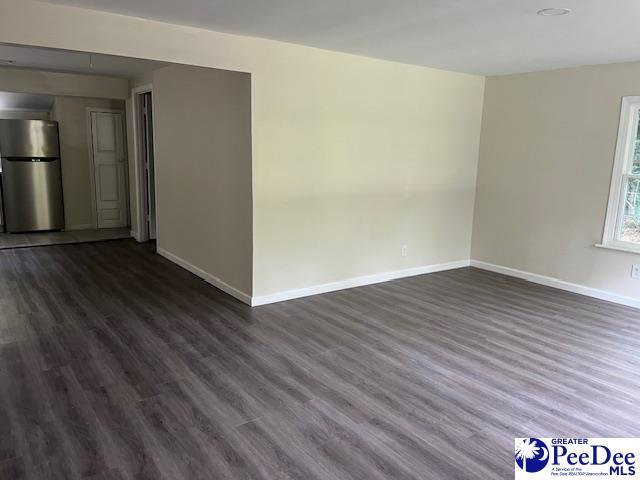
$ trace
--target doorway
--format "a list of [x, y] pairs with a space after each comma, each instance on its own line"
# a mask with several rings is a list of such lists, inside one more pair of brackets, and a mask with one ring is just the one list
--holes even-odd
[[128, 226], [128, 206], [127, 167], [124, 122], [124, 115], [123, 111], [107, 110], [96, 110], [89, 108], [91, 164], [91, 174], [93, 213], [93, 219], [94, 227], [99, 229], [114, 228], [122, 228]]
[[132, 101], [134, 109], [134, 117], [135, 127], [136, 169], [139, 195], [138, 202], [138, 240], [143, 242], [147, 241], [155, 244], [157, 236], [156, 189], [154, 132], [153, 88], [149, 85], [133, 90]]

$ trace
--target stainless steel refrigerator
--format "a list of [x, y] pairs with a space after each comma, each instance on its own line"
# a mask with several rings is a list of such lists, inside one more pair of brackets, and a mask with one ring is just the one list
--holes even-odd
[[2, 170], [2, 191], [5, 226], [7, 232], [18, 232], [56, 230], [64, 228], [64, 216], [62, 190], [60, 157], [57, 122], [37, 120], [0, 120], [0, 151]]

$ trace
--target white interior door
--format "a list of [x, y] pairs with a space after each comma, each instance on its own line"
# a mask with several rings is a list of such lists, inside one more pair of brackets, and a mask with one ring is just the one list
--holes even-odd
[[127, 226], [127, 212], [126, 163], [124, 139], [124, 125], [122, 113], [99, 112], [91, 112], [91, 129], [93, 156], [96, 207], [98, 228], [115, 228]]

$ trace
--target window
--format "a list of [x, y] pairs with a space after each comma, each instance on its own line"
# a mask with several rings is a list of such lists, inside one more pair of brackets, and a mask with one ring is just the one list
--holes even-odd
[[623, 97], [619, 128], [609, 200], [603, 240], [603, 246], [640, 252], [640, 96]]

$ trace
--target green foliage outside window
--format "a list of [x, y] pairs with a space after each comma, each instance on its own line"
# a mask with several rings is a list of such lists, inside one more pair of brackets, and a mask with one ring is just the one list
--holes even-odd
[[[620, 240], [638, 243], [640, 243], [640, 179], [636, 178], [628, 178], [625, 187], [625, 203], [623, 213], [623, 220], [620, 235]], [[631, 175], [640, 175], [640, 121], [639, 125], [634, 147], [633, 161], [629, 173]]]

